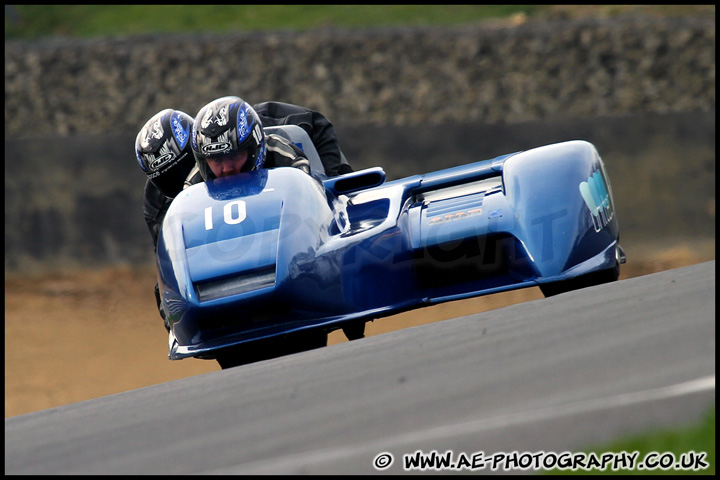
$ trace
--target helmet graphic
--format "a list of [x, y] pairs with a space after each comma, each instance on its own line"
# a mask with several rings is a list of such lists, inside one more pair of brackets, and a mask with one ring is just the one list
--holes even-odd
[[203, 107], [197, 114], [192, 132], [191, 141], [193, 152], [202, 177], [206, 180], [216, 178], [208, 164], [207, 159], [216, 159], [222, 161], [223, 158], [232, 156], [244, 150], [248, 151], [247, 160], [242, 168], [242, 172], [263, 169], [266, 153], [266, 142], [261, 120], [253, 108], [239, 97], [229, 96], [216, 99]]
[[185, 179], [194, 166], [194, 159], [191, 153], [190, 136], [194, 120], [187, 114], [181, 111], [170, 109], [164, 109], [153, 116], [142, 128], [137, 135], [135, 143], [135, 152], [138, 163], [149, 179], [155, 185], [168, 197], [174, 197], [182, 190]]

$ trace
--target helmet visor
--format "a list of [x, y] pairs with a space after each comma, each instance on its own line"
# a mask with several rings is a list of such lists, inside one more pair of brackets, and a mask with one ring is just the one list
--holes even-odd
[[210, 156], [206, 159], [208, 166], [214, 175], [218, 178], [233, 175], [250, 170], [252, 166], [248, 149], [244, 149], [238, 151], [230, 152], [225, 154], [214, 156]]

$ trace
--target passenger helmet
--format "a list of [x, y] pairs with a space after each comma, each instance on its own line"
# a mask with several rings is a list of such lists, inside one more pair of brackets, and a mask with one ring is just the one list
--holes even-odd
[[206, 180], [215, 178], [207, 163], [209, 157], [218, 158], [244, 150], [248, 150], [248, 157], [242, 171], [258, 170], [263, 168], [266, 155], [266, 142], [261, 120], [256, 112], [247, 102], [236, 96], [227, 96], [215, 100], [201, 108], [196, 116], [191, 139], [193, 152], [202, 177]]
[[167, 196], [173, 198], [182, 190], [185, 180], [195, 163], [190, 146], [190, 138], [193, 122], [192, 117], [182, 111], [170, 109], [164, 109], [153, 116], [142, 128], [136, 137], [135, 146], [136, 156], [140, 166], [151, 182]]

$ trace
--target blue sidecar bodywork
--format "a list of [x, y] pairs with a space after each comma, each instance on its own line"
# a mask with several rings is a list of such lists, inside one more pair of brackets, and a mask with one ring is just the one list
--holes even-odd
[[162, 304], [170, 330], [169, 358], [213, 358], [220, 349], [305, 330], [332, 331], [354, 322], [365, 321], [436, 303], [539, 285], [547, 295], [618, 278], [619, 264], [624, 262], [609, 180], [595, 146], [585, 141], [568, 141], [443, 170], [386, 182], [383, 170], [377, 167], [336, 177], [310, 176], [294, 168], [269, 169], [210, 181], [187, 188], [176, 197], [168, 211], [158, 240], [157, 265]]

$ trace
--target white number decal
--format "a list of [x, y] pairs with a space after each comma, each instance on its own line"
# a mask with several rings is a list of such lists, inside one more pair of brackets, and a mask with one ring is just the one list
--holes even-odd
[[[223, 212], [224, 222], [229, 225], [233, 225], [241, 223], [246, 217], [246, 203], [242, 200], [239, 200], [231, 202], [224, 205]], [[205, 208], [205, 226], [206, 230], [211, 230], [213, 227], [212, 206], [210, 206]], [[232, 208], [237, 205], [237, 209]]]
[[212, 206], [210, 206], [205, 208], [205, 226], [206, 230], [210, 230], [213, 228], [212, 213]]
[[[238, 200], [233, 202], [227, 203], [224, 207], [224, 219], [226, 223], [232, 225], [237, 224], [243, 221], [246, 217], [246, 206], [245, 202], [241, 200]], [[232, 206], [237, 205], [237, 216], [233, 217], [233, 212]]]

